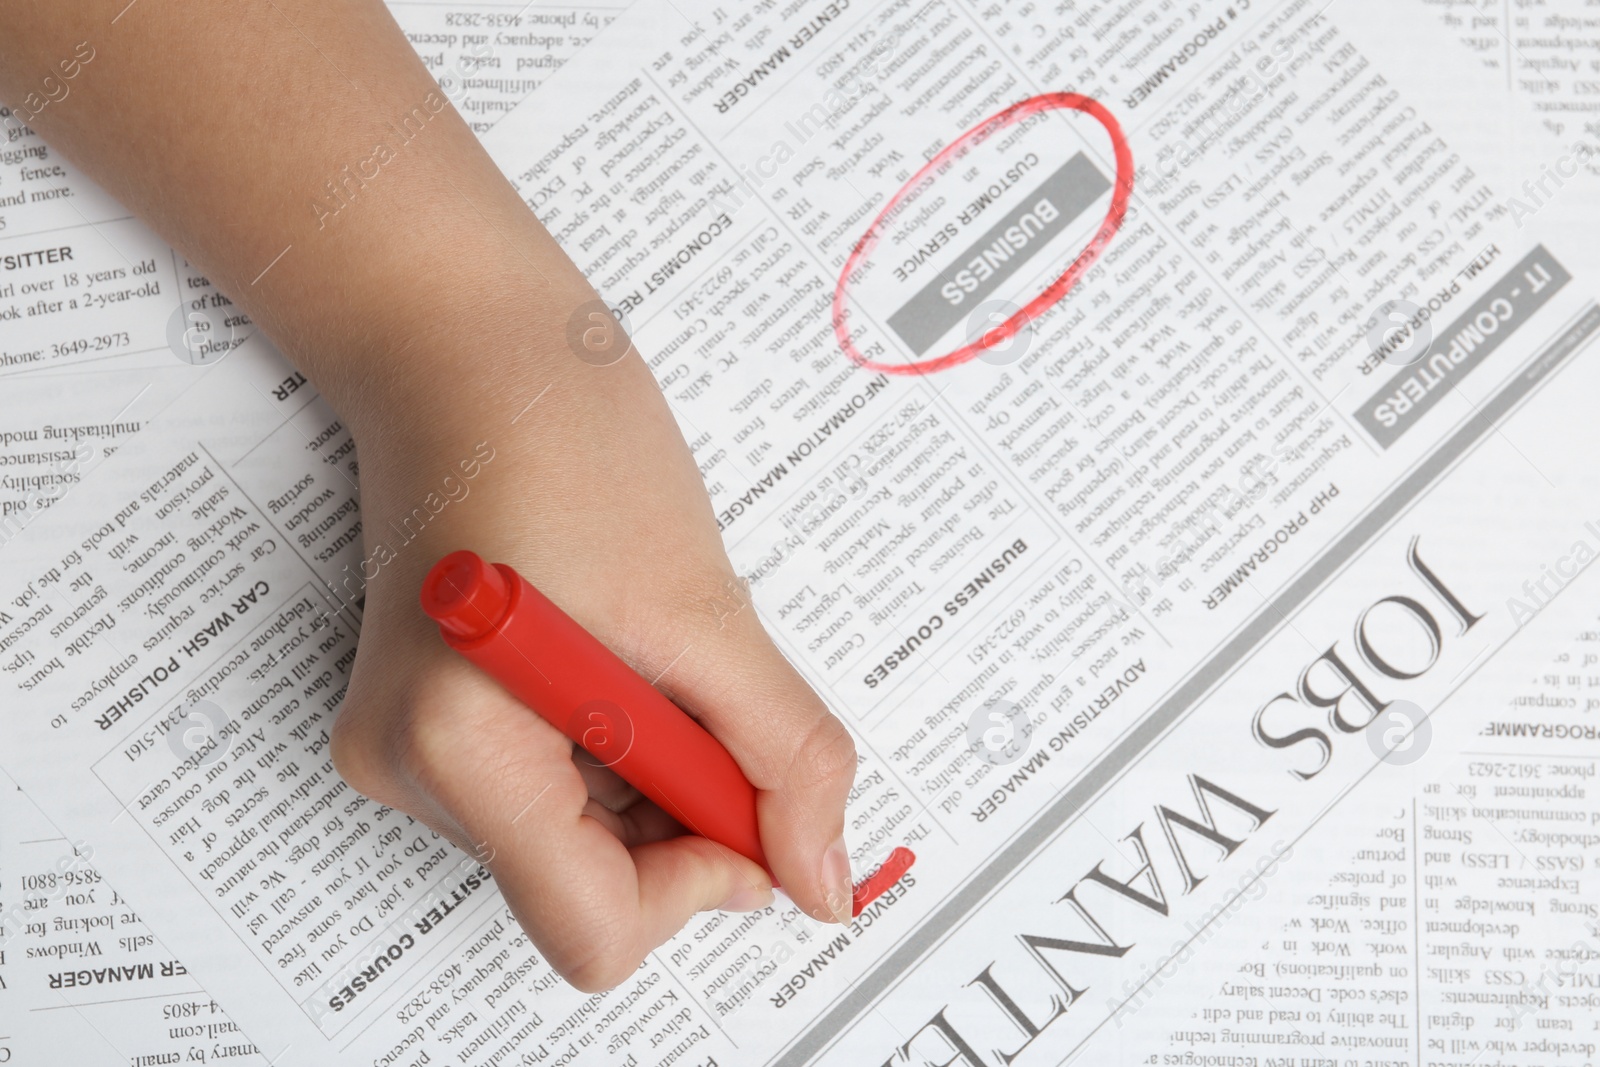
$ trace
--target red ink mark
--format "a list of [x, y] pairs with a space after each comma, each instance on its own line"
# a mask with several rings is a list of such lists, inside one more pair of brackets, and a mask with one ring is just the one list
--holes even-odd
[[[1018, 102], [978, 124], [934, 156], [895, 195], [880, 212], [852, 250], [840, 274], [831, 307], [835, 335], [845, 355], [863, 368], [889, 374], [927, 374], [961, 364], [1011, 337], [1055, 303], [1062, 299], [1094, 264], [1123, 222], [1134, 180], [1134, 164], [1127, 141], [1116, 119], [1100, 102], [1075, 92], [1046, 93]], [[845, 324], [848, 280], [865, 256], [877, 245], [880, 225], [902, 200], [920, 187], [931, 171], [947, 166], [952, 157], [961, 156], [995, 132], [1035, 114], [1058, 109], [1079, 110], [1100, 122], [1110, 137], [1117, 167], [1109, 209], [1095, 235], [1065, 271], [1047, 288], [1005, 322], [984, 332], [978, 339], [944, 355], [916, 363], [884, 363], [871, 360], [857, 349]]]
[[914, 853], [908, 848], [901, 846], [895, 848], [889, 857], [877, 870], [854, 887], [852, 916], [859, 916], [865, 907], [897, 883], [915, 861]]

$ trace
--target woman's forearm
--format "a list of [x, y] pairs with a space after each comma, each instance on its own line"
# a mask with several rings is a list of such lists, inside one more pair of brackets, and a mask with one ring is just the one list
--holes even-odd
[[0, 100], [209, 276], [312, 379], [359, 433], [374, 411], [436, 400], [440, 381], [517, 355], [543, 357], [562, 344], [567, 312], [588, 296], [587, 285], [496, 168], [378, 0], [276, 0], [225, 4], [163, 0], [59, 3], [0, 0]]

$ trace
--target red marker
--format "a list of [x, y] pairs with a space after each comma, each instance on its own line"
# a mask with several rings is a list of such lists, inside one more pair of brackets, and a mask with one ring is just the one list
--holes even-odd
[[759, 841], [755, 791], [729, 753], [716, 739], [506, 564], [491, 565], [469, 550], [448, 554], [431, 569], [421, 586], [422, 609], [438, 623], [445, 642], [495, 679], [512, 694], [696, 834], [725, 845], [770, 871]]
[[[422, 609], [437, 622], [445, 642], [500, 683], [508, 691], [693, 832], [728, 847], [770, 870], [760, 844], [755, 791], [731, 756], [714, 737], [506, 564], [490, 564], [471, 551], [461, 550], [441, 558], [424, 579], [421, 592]], [[855, 887], [853, 912], [886, 890], [911, 864], [910, 850], [900, 849], [876, 876]]]

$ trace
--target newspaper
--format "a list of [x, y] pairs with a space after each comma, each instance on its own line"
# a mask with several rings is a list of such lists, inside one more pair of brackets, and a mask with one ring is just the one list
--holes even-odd
[[[1386, 898], [1340, 870], [1420, 862], [1483, 871], [1467, 837], [1408, 837], [1371, 862], [1319, 844], [1406, 806], [1435, 834], [1467, 828], [1395, 767], [1460, 746], [1448, 712], [1577, 633], [1583, 569], [1600, 548], [1583, 397], [1594, 394], [1592, 254], [1560, 202], [1515, 220], [1507, 198], [1552, 153], [1551, 142], [1471, 72], [1416, 67], [1416, 50], [1448, 44], [1425, 11], [1405, 18], [1372, 4], [1121, 4], [1033, 22], [1036, 10], [836, 1], [740, 11], [643, 0], [604, 35], [608, 63], [569, 65], [485, 136], [495, 158], [587, 272], [654, 368], [699, 460], [731, 553], [773, 637], [855, 731], [862, 760], [847, 819], [859, 874], [900, 844], [918, 853], [913, 871], [846, 929], [819, 925], [781, 904], [752, 916], [705, 914], [612, 993], [579, 995], [550, 973], [494, 894], [492, 872], [337, 781], [325, 745], [359, 629], [362, 554], [351, 441], [334, 415], [258, 337], [144, 392], [136, 368], [91, 379], [111, 426], [126, 405], [151, 407], [138, 434], [72, 433], [71, 466], [8, 516], [0, 664], [17, 690], [3, 764], [78, 856], [87, 854], [267, 1060], [279, 1063], [1055, 1063], [1075, 1054], [1225, 1063], [1377, 1050], [1400, 1062], [1431, 1061], [1466, 1031], [1505, 1021], [1523, 1053], [1582, 1056], [1556, 1017], [1493, 1008], [1537, 1001], [1544, 975], [1431, 948], [1554, 945], [1576, 927], [1550, 900], [1582, 890], [1580, 836], [1522, 838], [1528, 882], [1392, 895], [1396, 919], [1466, 924], [1394, 958], [1328, 935], [1329, 959], [1245, 945], [1279, 913], [1385, 923]], [[1532, 703], [1474, 742], [1494, 774], [1577, 784], [1595, 735], [1560, 677], [1521, 694]], [[1537, 809], [1587, 813], [1580, 794], [1526, 793], [1534, 802], [1460, 815], [1545, 834]], [[44, 427], [71, 425], [62, 379], [24, 374], [15, 393]], [[1196, 951], [1262, 970], [1259, 992], [1209, 988], [1219, 971], [1183, 965]], [[1332, 1012], [1335, 990], [1371, 1001], [1372, 1019], [1350, 1022]], [[93, 988], [125, 979], [83, 964], [59, 979]], [[402, 551], [442, 551], [424, 531], [394, 530]], [[1386, 1040], [1344, 1046], [1324, 1021]], [[484, 426], [483, 470], [504, 427]]]
[[[1600, 100], [1595, 99], [1593, 76], [1600, 53], [1600, 25], [1582, 0], [1549, 0], [1536, 8], [1492, 3], [1454, 3], [1423, 0], [1480, 66], [1492, 74], [1506, 92], [1525, 101], [1554, 135], [1567, 139], [1600, 131]], [[1553, 191], [1553, 184], [1546, 181], [1546, 192]]]

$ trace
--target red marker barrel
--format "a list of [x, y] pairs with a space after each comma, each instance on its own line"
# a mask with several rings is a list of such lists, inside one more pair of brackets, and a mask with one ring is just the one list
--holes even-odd
[[470, 550], [445, 555], [428, 573], [421, 588], [422, 608], [438, 623], [445, 642], [694, 833], [731, 848], [769, 870], [759, 839], [755, 790], [727, 750], [715, 738], [507, 565], [489, 564]]

